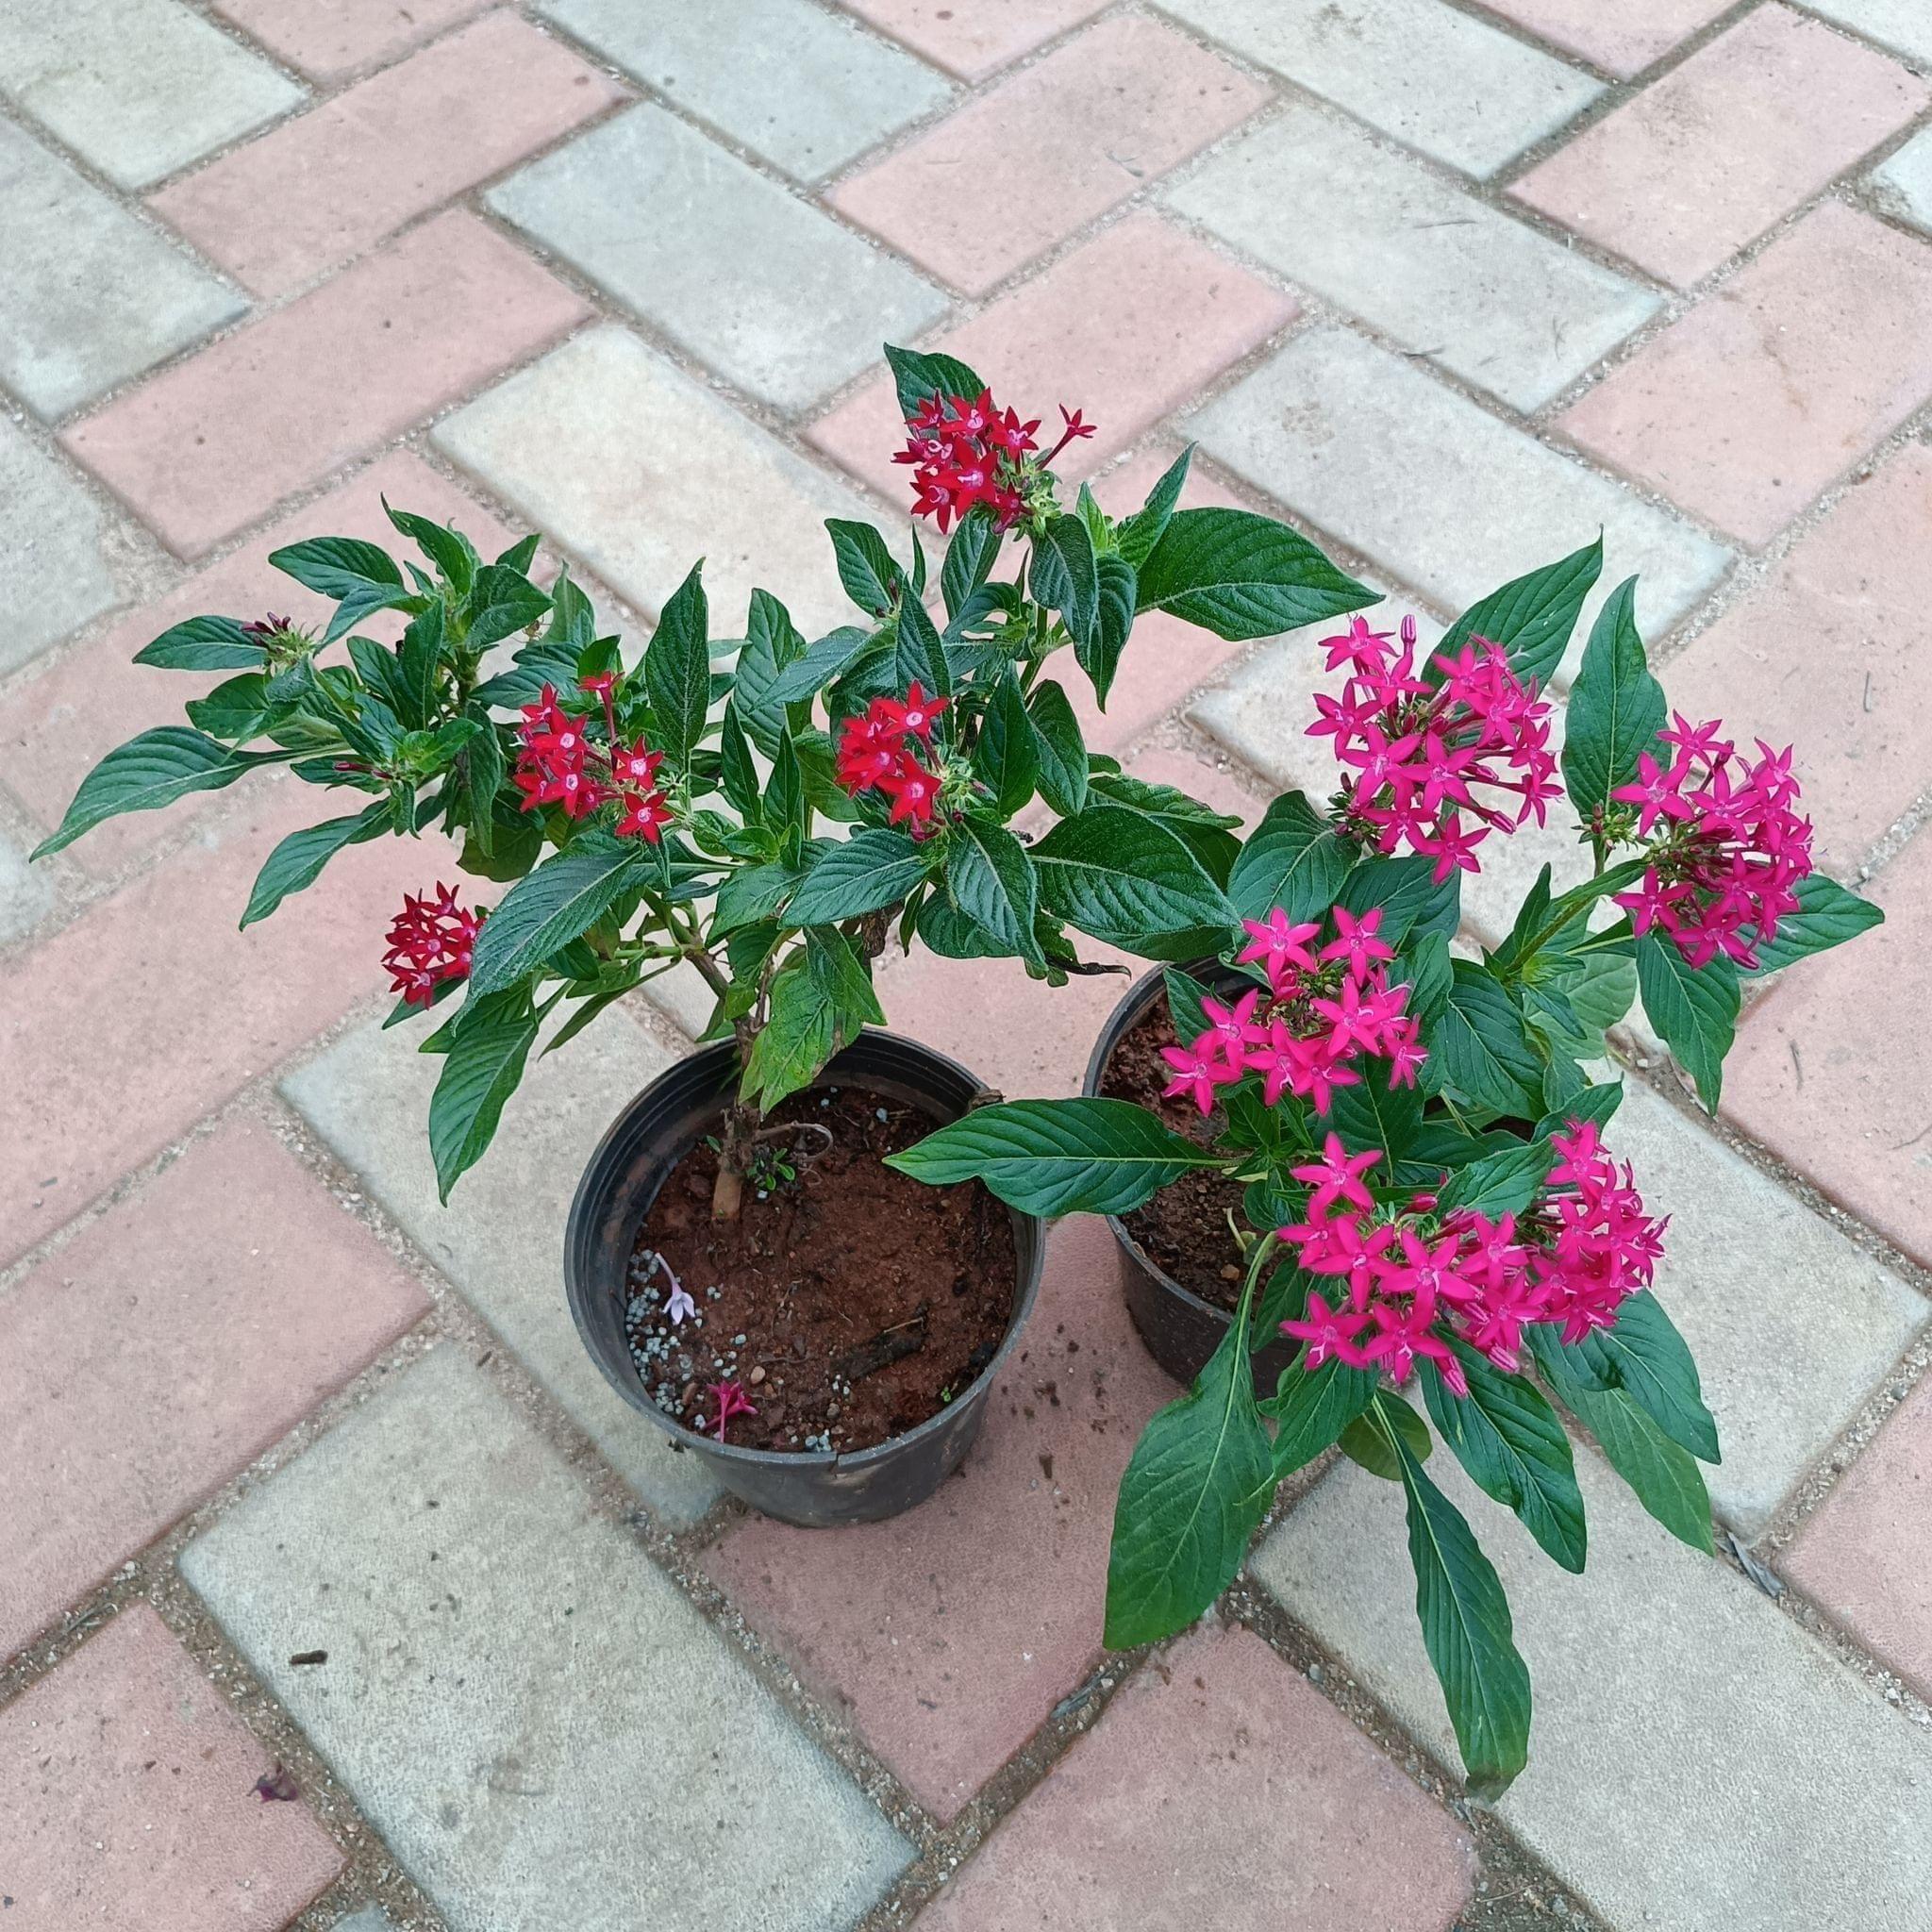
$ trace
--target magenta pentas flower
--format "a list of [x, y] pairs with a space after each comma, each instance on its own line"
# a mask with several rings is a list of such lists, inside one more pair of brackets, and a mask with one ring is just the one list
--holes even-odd
[[1336, 804], [1341, 830], [1386, 855], [1406, 847], [1433, 858], [1439, 883], [1456, 870], [1476, 871], [1475, 847], [1493, 830], [1509, 831], [1531, 816], [1543, 824], [1549, 800], [1558, 795], [1556, 757], [1549, 748], [1551, 707], [1513, 673], [1504, 651], [1481, 637], [1472, 638], [1458, 655], [1438, 655], [1432, 678], [1418, 672], [1414, 618], [1402, 620], [1400, 646], [1357, 615], [1348, 632], [1324, 640], [1330, 671], [1347, 663], [1352, 672], [1340, 695], [1317, 693], [1318, 719], [1308, 735], [1329, 736], [1346, 776]]
[[1494, 1217], [1465, 1208], [1440, 1213], [1435, 1195], [1422, 1191], [1390, 1203], [1377, 1203], [1363, 1178], [1382, 1159], [1379, 1149], [1350, 1157], [1332, 1134], [1319, 1160], [1292, 1171], [1309, 1186], [1303, 1218], [1277, 1230], [1310, 1275], [1337, 1278], [1343, 1291], [1334, 1305], [1312, 1293], [1306, 1315], [1282, 1323], [1282, 1333], [1307, 1342], [1301, 1364], [1311, 1371], [1333, 1359], [1354, 1367], [1380, 1367], [1399, 1385], [1408, 1380], [1417, 1361], [1429, 1360], [1456, 1394], [1467, 1394], [1467, 1374], [1450, 1344], [1459, 1339], [1509, 1374], [1520, 1370], [1523, 1328], [1531, 1322], [1558, 1324], [1565, 1343], [1614, 1324], [1621, 1303], [1650, 1284], [1666, 1224], [1647, 1215], [1626, 1165], [1620, 1169], [1603, 1148], [1594, 1124], [1574, 1121], [1549, 1140], [1557, 1158], [1535, 1202], [1524, 1214]]
[[623, 808], [611, 828], [615, 835], [658, 843], [675, 816], [669, 802], [655, 781], [663, 758], [640, 736], [627, 747], [618, 734], [613, 695], [616, 674], [584, 678], [582, 688], [601, 701], [606, 732], [601, 741], [591, 736], [589, 717], [564, 710], [554, 688], [545, 684], [536, 704], [522, 708], [517, 732], [520, 749], [512, 781], [524, 794], [524, 811], [558, 804], [571, 819], [584, 818], [613, 799]]
[[432, 895], [405, 895], [404, 908], [390, 925], [382, 966], [391, 975], [392, 989], [408, 1004], [427, 1008], [443, 983], [467, 978], [471, 973], [475, 938], [486, 913], [484, 908], [464, 908], [458, 901], [455, 889], [439, 883]]
[[1716, 720], [1693, 725], [1679, 713], [1657, 739], [1675, 752], [1668, 764], [1642, 753], [1636, 780], [1611, 791], [1612, 800], [1636, 808], [1636, 837], [1648, 842], [1649, 866], [1636, 890], [1617, 896], [1640, 936], [1655, 926], [1669, 935], [1690, 965], [1700, 968], [1721, 954], [1747, 971], [1757, 967], [1757, 947], [1774, 938], [1779, 920], [1798, 908], [1797, 885], [1812, 872], [1810, 822], [1798, 813], [1799, 787], [1790, 770], [1791, 749], [1776, 752], [1759, 740], [1756, 759], [1740, 758]]
[[1413, 1085], [1424, 1058], [1419, 1025], [1406, 1011], [1409, 989], [1387, 985], [1387, 967], [1395, 952], [1377, 937], [1382, 915], [1379, 907], [1357, 917], [1342, 908], [1332, 908], [1336, 936], [1317, 951], [1318, 924], [1291, 924], [1278, 907], [1264, 920], [1243, 922], [1251, 942], [1239, 956], [1241, 962], [1260, 964], [1269, 975], [1269, 988], [1245, 993], [1230, 1008], [1208, 998], [1201, 1008], [1208, 1024], [1188, 1046], [1161, 1049], [1173, 1075], [1166, 1097], [1190, 1097], [1204, 1115], [1212, 1111], [1219, 1088], [1234, 1086], [1251, 1073], [1261, 1074], [1264, 1105], [1274, 1107], [1285, 1091], [1311, 1099], [1318, 1114], [1328, 1112], [1333, 1089], [1359, 1084], [1358, 1058], [1380, 1056], [1390, 1062], [1390, 1086]]

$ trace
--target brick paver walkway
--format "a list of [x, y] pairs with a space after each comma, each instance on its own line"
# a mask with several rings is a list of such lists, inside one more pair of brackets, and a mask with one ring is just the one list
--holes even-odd
[[[0, 1925], [8, 1932], [817, 1932], [923, 1923], [958, 1932], [1436, 1931], [1924, 1932], [1932, 1921], [1932, 6], [1919, 0], [11, 0], [0, 17]], [[904, 520], [881, 338], [955, 348], [1018, 402], [1081, 404], [1101, 433], [1074, 450], [1118, 509], [1194, 439], [1193, 495], [1288, 516], [1437, 626], [1498, 581], [1606, 533], [1607, 585], [1631, 572], [1670, 696], [1798, 749], [1825, 864], [1884, 903], [1890, 924], [1752, 1004], [1719, 1123], [1693, 1115], [1651, 1041], [1633, 1031], [1620, 1142], [1674, 1221], [1665, 1293], [1695, 1346], [1724, 1437], [1717, 1562], [1673, 1543], [1581, 1453], [1594, 1544], [1586, 1581], [1524, 1559], [1511, 1522], [1475, 1499], [1537, 1678], [1533, 1766], [1494, 1812], [1469, 1807], [1413, 1624], [1392, 1492], [1345, 1462], [1303, 1488], [1211, 1625], [1145, 1657], [1098, 1649], [1110, 1496], [1141, 1420], [1170, 1392], [1125, 1323], [1103, 1226], [1057, 1228], [1031, 1341], [961, 1477], [912, 1516], [835, 1536], [750, 1517], [609, 1395], [563, 1311], [558, 1232], [583, 1158], [615, 1107], [684, 1048], [697, 1017], [675, 982], [537, 1069], [487, 1167], [439, 1208], [421, 1122], [435, 1066], [380, 1030], [375, 934], [436, 854], [367, 845], [264, 926], [234, 924], [259, 857], [311, 804], [273, 782], [119, 823], [40, 869], [22, 863], [94, 758], [178, 702], [182, 681], [127, 662], [156, 631], [196, 612], [306, 607], [264, 558], [292, 534], [384, 535], [380, 498], [463, 523], [485, 544], [533, 524], [640, 635], [697, 554], [722, 609], [769, 581], [813, 630], [840, 616], [824, 517]], [[1233, 649], [1148, 617], [1092, 743], [1244, 814], [1308, 766], [1306, 637]], [[1071, 1091], [1117, 982], [1032, 991], [1012, 974], [923, 957], [883, 974], [890, 1016], [1014, 1094]], [[1522, 835], [1506, 885], [1574, 850]], [[1470, 894], [1471, 931], [1494, 935], [1499, 898]]]

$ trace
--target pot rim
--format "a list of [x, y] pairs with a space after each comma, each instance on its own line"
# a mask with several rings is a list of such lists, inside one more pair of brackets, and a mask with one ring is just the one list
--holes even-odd
[[[941, 1433], [966, 1407], [985, 1401], [993, 1376], [1010, 1357], [1037, 1301], [1044, 1261], [1045, 1230], [1043, 1223], [1031, 1244], [1013, 1240], [1017, 1271], [1013, 1304], [1005, 1336], [983, 1370], [949, 1403], [911, 1429], [858, 1451], [799, 1451], [758, 1449], [713, 1439], [667, 1416], [637, 1382], [635, 1390], [620, 1387], [618, 1392], [681, 1447], [737, 1466], [799, 1473], [864, 1470], [903, 1453], [906, 1446]], [[623, 1132], [636, 1110], [665, 1078], [708, 1059], [734, 1059], [736, 1042], [724, 1040], [682, 1057], [641, 1090], [618, 1114], [589, 1156], [566, 1224], [573, 1224], [588, 1205], [586, 1197], [608, 1147]], [[978, 1075], [940, 1051], [889, 1029], [866, 1025], [860, 1035], [888, 1041], [939, 1065], [977, 1090], [986, 1091]], [[805, 1091], [809, 1091], [836, 1083], [828, 1079], [850, 1046], [830, 1060]], [[1039, 1221], [1008, 1207], [1013, 1221]], [[1024, 1265], [1024, 1248], [1032, 1248], [1031, 1267]]]
[[[1158, 962], [1131, 985], [1113, 1009], [1095, 1041], [1083, 1079], [1082, 1096], [1100, 1097], [1100, 1081], [1114, 1048], [1155, 996], [1154, 989], [1164, 991], [1166, 965]], [[1165, 1289], [1183, 1303], [1230, 1325], [1234, 1312], [1208, 1302], [1172, 1276], [1155, 1261], [1117, 1214], [1104, 1216], [1115, 1238], [1139, 1264], [1156, 1277]], [[1205, 981], [1212, 974], [1246, 978], [1218, 958], [1207, 957], [1178, 965], [1176, 969]]]

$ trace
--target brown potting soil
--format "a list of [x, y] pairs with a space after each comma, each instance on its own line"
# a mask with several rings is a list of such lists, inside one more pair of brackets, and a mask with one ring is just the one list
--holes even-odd
[[[1227, 1223], [1230, 1212], [1240, 1226], [1245, 1186], [1210, 1171], [1201, 1170], [1183, 1174], [1141, 1208], [1122, 1217], [1123, 1223], [1155, 1262], [1174, 1280], [1209, 1304], [1231, 1311], [1239, 1303], [1242, 1257]], [[1159, 1050], [1178, 1043], [1163, 991], [1115, 1044], [1103, 1071], [1099, 1091], [1107, 1096], [1132, 1101], [1157, 1112], [1168, 1126], [1206, 1146], [1215, 1143], [1226, 1123], [1220, 1108], [1204, 1117], [1191, 1098], [1164, 1099], [1163, 1091], [1173, 1075]]]
[[[759, 1449], [859, 1451], [912, 1429], [964, 1392], [996, 1354], [1012, 1314], [1018, 1270], [1009, 1213], [978, 1181], [933, 1189], [881, 1164], [885, 1156], [913, 1145], [940, 1123], [901, 1102], [852, 1086], [795, 1094], [776, 1108], [766, 1125], [797, 1129], [761, 1142], [764, 1163], [746, 1183], [739, 1219], [720, 1224], [709, 1214], [719, 1153], [702, 1141], [670, 1173], [635, 1241], [625, 1333], [643, 1385], [671, 1418], [716, 1437], [719, 1402], [707, 1386], [733, 1379], [758, 1411], [732, 1415], [724, 1441]], [[671, 1290], [658, 1255], [695, 1302], [695, 1313], [675, 1324], [665, 1311]]]

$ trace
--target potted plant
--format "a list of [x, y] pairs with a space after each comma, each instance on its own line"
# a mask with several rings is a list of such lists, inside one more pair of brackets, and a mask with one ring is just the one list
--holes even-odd
[[[1633, 620], [1634, 578], [1610, 595], [1594, 623], [1569, 701], [1559, 775], [1541, 684], [1559, 660], [1601, 559], [1596, 546], [1495, 592], [1419, 662], [1412, 624], [1396, 638], [1358, 619], [1325, 645], [1342, 689], [1318, 697], [1313, 733], [1331, 738], [1341, 786], [1324, 808], [1296, 791], [1275, 800], [1234, 860], [1227, 891], [1241, 920], [1198, 975], [1171, 972], [1129, 995], [1082, 1098], [987, 1107], [940, 1129], [892, 1163], [936, 1184], [977, 1178], [1024, 1212], [1135, 1214], [1169, 1188], [1197, 1190], [1166, 1232], [1210, 1272], [1156, 1351], [1199, 1367], [1191, 1391], [1150, 1421], [1121, 1483], [1108, 1579], [1106, 1641], [1116, 1648], [1167, 1637], [1195, 1620], [1232, 1579], [1281, 1481], [1332, 1447], [1405, 1489], [1419, 1614], [1474, 1794], [1498, 1795], [1527, 1761], [1530, 1689], [1496, 1573], [1425, 1467], [1434, 1438], [1568, 1570], [1584, 1568], [1586, 1526], [1561, 1408], [1586, 1427], [1652, 1515], [1693, 1547], [1711, 1549], [1708, 1503], [1697, 1463], [1720, 1453], [1692, 1357], [1649, 1286], [1667, 1235], [1608, 1148], [1622, 1087], [1604, 1062], [1604, 1033], [1636, 999], [1713, 1109], [1745, 981], [1851, 938], [1882, 915], [1813, 869], [1789, 752], [1741, 751], [1714, 724], [1670, 717]], [[1474, 958], [1454, 954], [1461, 874], [1480, 866], [1484, 848], [1565, 794], [1592, 867], [1586, 881], [1556, 895], [1545, 866], [1502, 944]], [[1129, 1273], [1146, 1297], [1185, 1292], [1134, 1247]], [[1278, 1365], [1258, 1395], [1252, 1363], [1266, 1353]]]
[[[1131, 518], [1107, 519], [1085, 489], [1063, 508], [1051, 461], [1091, 429], [1074, 413], [1051, 449], [957, 359], [891, 348], [917, 510], [950, 537], [933, 586], [916, 532], [908, 566], [870, 525], [829, 523], [839, 572], [861, 619], [808, 642], [775, 596], [755, 591], [741, 637], [716, 643], [698, 567], [667, 601], [640, 663], [629, 667], [566, 572], [546, 591], [531, 580], [534, 536], [487, 562], [457, 530], [391, 509], [424, 560], [400, 564], [376, 543], [326, 536], [277, 550], [270, 561], [337, 606], [318, 636], [275, 618], [197, 617], [170, 628], [137, 662], [226, 676], [175, 724], [142, 733], [90, 773], [43, 855], [119, 812], [155, 808], [274, 765], [358, 807], [290, 835], [267, 857], [242, 920], [264, 919], [350, 844], [439, 828], [477, 887], [508, 887], [489, 908], [444, 883], [408, 896], [388, 937], [398, 1023], [448, 1003], [422, 1050], [443, 1057], [427, 1124], [442, 1197], [484, 1152], [540, 1039], [551, 1052], [653, 975], [687, 963], [716, 995], [701, 1051], [630, 1101], [584, 1176], [567, 1231], [567, 1289], [585, 1341], [620, 1394], [749, 1498], [797, 1522], [856, 1521], [917, 1502], [963, 1456], [1039, 1277], [1040, 1229], [973, 1187], [936, 1197], [882, 1162], [971, 1104], [980, 1082], [931, 1051], [881, 1033], [872, 964], [891, 941], [960, 958], [1011, 955], [1043, 981], [1086, 972], [1068, 929], [1180, 959], [1222, 940], [1231, 823], [1091, 753], [1051, 659], [1069, 648], [1103, 706], [1138, 609], [1163, 608], [1231, 638], [1262, 635], [1373, 601], [1294, 531], [1243, 511], [1176, 511], [1185, 457]], [[1039, 798], [1055, 823], [1031, 845], [1011, 828]], [[394, 646], [357, 633], [381, 611], [405, 620]]]

